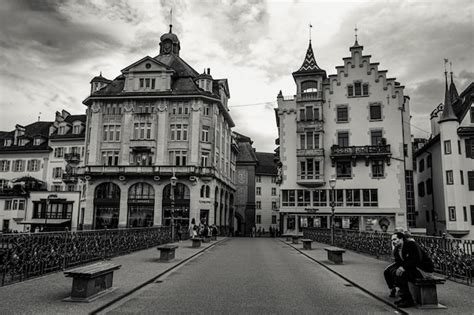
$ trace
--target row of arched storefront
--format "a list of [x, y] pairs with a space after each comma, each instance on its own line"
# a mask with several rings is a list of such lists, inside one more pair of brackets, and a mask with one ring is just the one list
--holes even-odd
[[[154, 221], [156, 209], [161, 208], [161, 224], [167, 226], [171, 225], [172, 218], [175, 225], [180, 224], [183, 228], [189, 226], [191, 218], [191, 192], [189, 187], [183, 183], [176, 183], [173, 188], [170, 183], [163, 187], [161, 202], [161, 206], [156, 204], [155, 193], [155, 189], [151, 184], [144, 182], [139, 182], [132, 185], [128, 188], [127, 209], [127, 218], [126, 227], [132, 228], [141, 227], [150, 227], [156, 224]], [[111, 229], [119, 227], [119, 222], [121, 202], [121, 188], [116, 183], [110, 182], [105, 182], [100, 184], [95, 188], [94, 195], [94, 205], [93, 228], [98, 229]], [[208, 224], [215, 224], [222, 227], [231, 227], [233, 215], [233, 194], [215, 186], [214, 197], [214, 202], [211, 203], [210, 185], [202, 185], [200, 188], [200, 200], [204, 200], [209, 206], [205, 209], [195, 209], [193, 217]], [[213, 211], [212, 215], [209, 211]]]

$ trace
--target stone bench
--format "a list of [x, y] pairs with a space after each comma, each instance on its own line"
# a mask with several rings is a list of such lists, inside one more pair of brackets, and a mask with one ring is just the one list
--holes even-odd
[[202, 238], [192, 238], [192, 246], [193, 248], [197, 248], [201, 247], [202, 242]]
[[301, 239], [301, 240], [303, 244], [303, 249], [307, 250], [311, 250], [312, 248], [312, 244], [313, 240], [311, 239]]
[[419, 308], [425, 308], [429, 309], [434, 308], [446, 308], [446, 307], [438, 303], [437, 290], [436, 285], [440, 284], [444, 284], [446, 280], [431, 274], [427, 274], [424, 278], [417, 279], [413, 282], [408, 282], [409, 288], [415, 302], [419, 304]]
[[160, 261], [164, 261], [168, 262], [174, 259], [175, 257], [175, 250], [180, 246], [173, 244], [164, 244], [166, 245], [161, 245], [156, 248], [160, 251]]
[[63, 273], [68, 277], [72, 277], [73, 281], [72, 285], [71, 296], [62, 301], [83, 302], [89, 302], [105, 294], [114, 290], [112, 287], [113, 279], [113, 272], [121, 267], [121, 265], [117, 265], [110, 263], [99, 262], [91, 265], [75, 268]]
[[342, 264], [343, 262], [343, 254], [345, 251], [346, 250], [336, 247], [326, 247], [324, 248], [327, 252], [328, 256], [328, 260], [336, 264]]
[[211, 237], [207, 236], [209, 237], [202, 237], [202, 242], [205, 243], [210, 243], [211, 239]]
[[292, 238], [292, 243], [295, 244], [299, 244], [299, 242], [300, 236], [298, 235], [293, 235]]

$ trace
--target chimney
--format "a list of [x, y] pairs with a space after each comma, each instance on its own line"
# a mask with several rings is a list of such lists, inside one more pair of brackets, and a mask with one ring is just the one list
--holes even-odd
[[210, 68], [207, 68], [207, 74], [210, 75]]

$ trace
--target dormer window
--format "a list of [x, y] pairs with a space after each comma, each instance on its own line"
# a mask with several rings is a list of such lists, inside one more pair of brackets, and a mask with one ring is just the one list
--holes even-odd
[[12, 140], [10, 139], [5, 139], [4, 142], [4, 146], [8, 147], [12, 145]]
[[369, 87], [368, 83], [363, 83], [360, 81], [356, 81], [352, 84], [348, 85], [348, 95], [349, 97], [353, 97], [368, 96], [369, 94]]
[[41, 138], [35, 138], [33, 142], [34, 147], [35, 146], [39, 146], [41, 143]]
[[74, 125], [73, 128], [73, 134], [80, 134], [81, 130], [81, 125]]
[[22, 139], [19, 141], [19, 145], [21, 146], [25, 146], [28, 142], [28, 140], [26, 139]]
[[58, 134], [60, 135], [64, 135], [66, 132], [66, 127], [64, 126], [60, 126], [58, 130]]

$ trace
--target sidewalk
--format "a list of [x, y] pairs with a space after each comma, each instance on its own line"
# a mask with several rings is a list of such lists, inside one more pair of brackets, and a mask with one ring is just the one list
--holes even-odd
[[[380, 299], [395, 306], [394, 302], [400, 298], [388, 298], [389, 292], [383, 276], [383, 271], [390, 263], [365, 255], [356, 253], [348, 250], [344, 253], [342, 265], [337, 265], [327, 260], [327, 252], [323, 249], [330, 245], [314, 242], [312, 245], [313, 250], [303, 250], [303, 244], [295, 244], [281, 239], [281, 241], [292, 247], [307, 256], [315, 260], [329, 269], [345, 278], [356, 286], [360, 287]], [[447, 307], [446, 309], [419, 309], [415, 307], [401, 309], [410, 314], [473, 314], [474, 310], [474, 287], [447, 280], [445, 284], [437, 286], [438, 298], [439, 303]]]
[[131, 291], [186, 260], [191, 258], [218, 244], [227, 238], [220, 238], [217, 242], [203, 243], [201, 248], [192, 248], [190, 239], [176, 244], [180, 246], [176, 251], [175, 261], [169, 262], [159, 262], [160, 253], [155, 247], [110, 259], [115, 264], [122, 265], [121, 269], [115, 271], [113, 285], [115, 290], [89, 303], [83, 303], [63, 302], [62, 300], [70, 295], [72, 284], [72, 278], [66, 277], [60, 272], [29, 280], [11, 285], [0, 287], [0, 315], [13, 314], [87, 314]]

